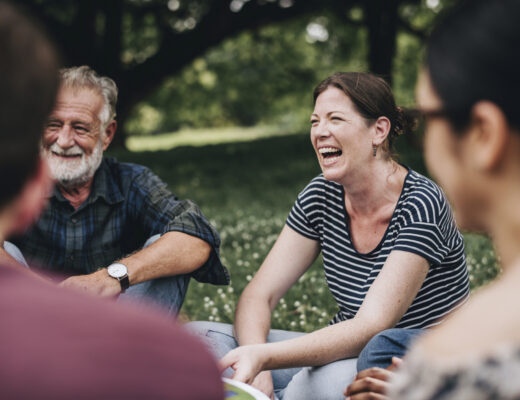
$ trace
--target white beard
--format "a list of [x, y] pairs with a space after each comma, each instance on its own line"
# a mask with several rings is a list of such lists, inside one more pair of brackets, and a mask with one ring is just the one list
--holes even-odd
[[[59, 185], [69, 188], [79, 187], [89, 181], [93, 176], [101, 163], [103, 155], [103, 142], [99, 140], [92, 152], [90, 156], [86, 156], [84, 151], [79, 146], [75, 145], [68, 149], [61, 148], [56, 142], [47, 148], [42, 147], [42, 152], [46, 159], [52, 176]], [[81, 158], [68, 160], [59, 157], [52, 153], [60, 155], [81, 155]]]

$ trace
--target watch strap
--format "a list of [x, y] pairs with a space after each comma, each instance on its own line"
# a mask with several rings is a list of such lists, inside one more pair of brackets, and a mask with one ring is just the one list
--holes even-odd
[[123, 293], [128, 289], [130, 285], [129, 284], [129, 279], [128, 275], [126, 275], [118, 279], [121, 286], [121, 293]]

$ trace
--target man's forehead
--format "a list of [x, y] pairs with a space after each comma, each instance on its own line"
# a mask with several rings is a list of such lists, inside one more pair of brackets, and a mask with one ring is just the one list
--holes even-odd
[[63, 96], [85, 97], [94, 98], [98, 100], [103, 102], [104, 100], [101, 92], [96, 88], [88, 86], [70, 85], [62, 84], [59, 88], [58, 93], [58, 97]]
[[104, 104], [104, 100], [100, 93], [94, 89], [87, 87], [73, 87], [65, 86], [60, 88], [56, 101], [56, 104], [51, 114], [51, 117], [63, 112], [69, 112], [93, 116], [97, 117]]

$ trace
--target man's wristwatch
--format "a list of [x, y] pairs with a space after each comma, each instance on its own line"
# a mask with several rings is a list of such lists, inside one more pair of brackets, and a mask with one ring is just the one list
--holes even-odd
[[125, 290], [129, 288], [129, 280], [127, 267], [121, 263], [113, 263], [107, 267], [107, 271], [110, 277], [118, 280], [121, 286], [121, 293], [125, 293]]

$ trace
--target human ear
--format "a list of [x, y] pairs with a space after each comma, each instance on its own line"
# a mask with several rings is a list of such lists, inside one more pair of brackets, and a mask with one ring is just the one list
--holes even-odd
[[480, 101], [473, 106], [471, 114], [471, 126], [468, 139], [474, 165], [478, 170], [491, 171], [498, 167], [503, 159], [507, 149], [510, 137], [510, 128], [504, 113], [497, 105], [489, 101]]
[[389, 133], [391, 126], [390, 120], [387, 117], [381, 116], [376, 121], [373, 126], [374, 130], [374, 135], [372, 140], [374, 145], [378, 146], [382, 144], [385, 140]]
[[105, 151], [108, 147], [113, 139], [117, 128], [117, 124], [116, 120], [111, 120], [105, 129], [105, 133], [103, 141], [103, 150]]

